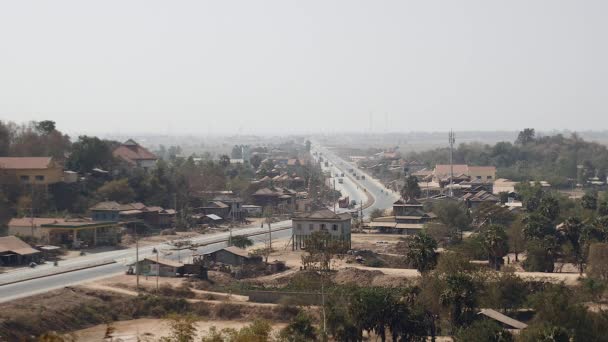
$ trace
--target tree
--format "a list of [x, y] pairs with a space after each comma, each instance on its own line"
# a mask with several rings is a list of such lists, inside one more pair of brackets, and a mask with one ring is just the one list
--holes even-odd
[[197, 330], [195, 326], [196, 319], [192, 316], [188, 315], [184, 316], [176, 315], [170, 315], [167, 323], [169, 326], [171, 332], [169, 336], [161, 338], [161, 342], [193, 342], [196, 336], [196, 332]]
[[527, 145], [535, 141], [535, 130], [532, 128], [525, 128], [524, 130], [519, 132], [518, 136], [515, 142], [516, 145]]
[[287, 342], [298, 342], [317, 341], [317, 333], [313, 323], [312, 319], [309, 315], [302, 311], [300, 311], [296, 317], [280, 332], [280, 340]]
[[473, 212], [473, 220], [477, 225], [481, 226], [485, 224], [492, 224], [509, 225], [515, 219], [515, 215], [509, 211], [506, 207], [500, 206], [493, 203], [487, 202], [482, 202]]
[[307, 153], [310, 153], [311, 149], [311, 145], [312, 145], [310, 141], [308, 140], [306, 140], [305, 144], [305, 148]]
[[133, 190], [129, 185], [127, 177], [122, 179], [107, 182], [97, 190], [97, 195], [101, 200], [114, 201], [124, 203], [131, 202], [135, 198], [135, 194]]
[[519, 218], [512, 223], [507, 232], [508, 240], [509, 251], [515, 254], [515, 261], [519, 261], [519, 254], [524, 252], [526, 245], [526, 241], [524, 237], [523, 228], [523, 221]]
[[580, 275], [582, 276], [584, 268], [585, 258], [585, 247], [586, 243], [585, 239], [586, 233], [586, 228], [579, 217], [569, 217], [563, 224], [561, 231], [563, 236], [564, 236], [565, 240], [569, 242], [572, 248], [572, 256], [574, 261], [576, 265], [578, 265]]
[[587, 192], [581, 199], [581, 206], [585, 209], [592, 210], [596, 210], [597, 208], [597, 203], [598, 201], [597, 194], [592, 192]]
[[78, 140], [73, 144], [71, 153], [66, 163], [67, 168], [75, 171], [84, 172], [88, 172], [95, 168], [107, 169], [114, 164], [113, 150], [111, 141], [102, 140], [96, 137], [80, 136]]
[[241, 235], [236, 235], [231, 238], [231, 241], [232, 245], [241, 248], [245, 248], [253, 245], [253, 241], [249, 238], [245, 236]]
[[462, 272], [446, 276], [446, 286], [439, 299], [441, 304], [449, 310], [449, 314], [452, 325], [452, 331], [455, 332], [455, 328], [463, 325], [470, 321], [472, 317], [474, 309], [476, 305], [476, 290], [473, 280], [470, 275]]
[[605, 261], [608, 260], [608, 243], [594, 243], [590, 245], [589, 252], [587, 275], [591, 278], [599, 280], [604, 282], [608, 281], [608, 263]]
[[257, 170], [262, 162], [262, 158], [258, 154], [254, 154], [250, 159], [250, 164]]
[[554, 236], [556, 232], [555, 227], [552, 221], [545, 216], [538, 213], [533, 213], [525, 217], [524, 222], [523, 232], [524, 236], [528, 239], [542, 239], [546, 236]]
[[462, 230], [468, 230], [472, 221], [467, 207], [463, 203], [451, 201], [445, 201], [435, 204], [431, 210], [437, 215], [437, 222], [434, 222], [433, 225], [440, 225], [444, 227], [449, 238], [453, 241], [460, 240]]
[[484, 245], [488, 254], [490, 265], [494, 266], [496, 270], [499, 270], [500, 266], [502, 263], [502, 259], [507, 252], [508, 252], [507, 235], [503, 226], [497, 225], [489, 225], [482, 233]]
[[554, 222], [558, 219], [560, 212], [559, 202], [555, 197], [551, 196], [544, 196], [540, 201], [538, 212], [552, 222]]
[[470, 325], [466, 327], [460, 328], [454, 337], [455, 342], [483, 341], [486, 342], [510, 342], [514, 340], [512, 334], [507, 330], [503, 328], [497, 323], [488, 319], [482, 319], [474, 322]]
[[542, 325], [538, 326], [529, 327], [523, 331], [519, 339], [523, 342], [568, 342], [573, 341], [569, 333], [565, 328], [557, 326]]
[[405, 258], [421, 273], [434, 269], [437, 263], [437, 254], [436, 250], [438, 246], [436, 240], [435, 240], [424, 232], [421, 232], [412, 238], [408, 243], [408, 250]]
[[229, 156], [224, 154], [220, 156], [219, 163], [221, 166], [221, 167], [225, 169], [226, 168], [230, 165], [230, 161], [231, 161]]
[[383, 216], [384, 215], [384, 211], [378, 208], [375, 208], [369, 215], [371, 220], [374, 220], [378, 218]]
[[45, 120], [36, 123], [36, 129], [40, 134], [47, 135], [55, 131], [56, 127], [55, 122], [50, 120]]
[[417, 177], [411, 175], [406, 178], [404, 187], [403, 187], [401, 191], [401, 195], [404, 200], [413, 199], [419, 198], [421, 195], [421, 190], [419, 186]]

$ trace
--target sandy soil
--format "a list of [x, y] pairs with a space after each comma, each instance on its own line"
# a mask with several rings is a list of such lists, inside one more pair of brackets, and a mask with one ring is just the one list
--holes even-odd
[[[170, 331], [166, 320], [158, 319], [137, 319], [133, 320], [115, 322], [112, 326], [115, 330], [112, 336], [115, 340], [119, 339], [125, 342], [138, 341], [138, 336], [141, 341], [157, 341], [160, 337], [169, 335]], [[251, 322], [239, 321], [200, 321], [196, 323], [197, 333], [197, 339], [202, 338], [210, 328], [214, 326], [218, 329], [230, 328], [239, 329]], [[108, 325], [104, 324], [76, 331], [72, 334], [79, 340], [84, 342], [93, 341], [97, 342], [102, 341]], [[273, 331], [278, 331], [286, 326], [284, 323], [273, 323]]]

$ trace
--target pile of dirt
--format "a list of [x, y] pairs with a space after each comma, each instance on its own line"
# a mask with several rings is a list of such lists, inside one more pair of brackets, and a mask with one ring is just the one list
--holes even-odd
[[348, 267], [340, 270], [334, 275], [333, 280], [336, 284], [352, 284], [360, 286], [370, 286], [376, 277], [384, 275], [381, 271], [371, 270], [365, 270], [356, 268], [352, 268]]
[[368, 270], [356, 268], [345, 268], [340, 270], [334, 275], [333, 280], [336, 284], [348, 284], [360, 286], [394, 287], [399, 287], [404, 285], [405, 280], [403, 277], [391, 275], [387, 275], [380, 271], [376, 270]]

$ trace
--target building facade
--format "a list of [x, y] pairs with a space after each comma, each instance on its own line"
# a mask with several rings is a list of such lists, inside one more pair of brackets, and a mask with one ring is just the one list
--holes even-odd
[[346, 243], [349, 249], [351, 246], [351, 225], [352, 217], [350, 213], [343, 213], [337, 214], [328, 209], [324, 209], [306, 213], [297, 213], [292, 218], [292, 250], [305, 248], [307, 239], [315, 232], [322, 232], [327, 234], [331, 239], [340, 240]]

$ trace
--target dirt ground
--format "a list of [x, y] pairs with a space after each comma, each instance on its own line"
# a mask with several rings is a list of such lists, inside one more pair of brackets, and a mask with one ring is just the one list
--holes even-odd
[[[155, 341], [164, 336], [168, 336], [170, 332], [168, 322], [162, 319], [138, 319], [134, 320], [120, 321], [111, 324], [115, 331], [111, 335], [114, 340], [120, 340], [124, 342], [147, 341]], [[197, 340], [206, 335], [211, 327], [215, 327], [219, 330], [227, 328], [239, 329], [249, 324], [251, 322], [241, 321], [200, 321], [196, 323], [197, 333]], [[88, 328], [76, 331], [73, 334], [78, 341], [87, 342], [95, 342], [102, 341], [108, 325], [103, 324]], [[274, 323], [272, 326], [275, 333], [287, 325], [283, 323]]]

